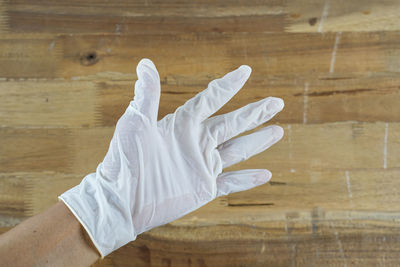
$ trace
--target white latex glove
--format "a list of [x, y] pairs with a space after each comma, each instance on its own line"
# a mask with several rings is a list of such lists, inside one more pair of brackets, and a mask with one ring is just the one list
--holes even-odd
[[135, 239], [138, 234], [172, 221], [202, 206], [219, 196], [252, 188], [270, 181], [271, 174], [268, 170], [256, 169], [221, 173], [223, 169], [248, 158], [266, 149], [281, 139], [283, 135], [283, 129], [278, 126], [269, 126], [251, 134], [234, 139], [230, 139], [243, 132], [254, 128], [270, 119], [284, 107], [282, 99], [270, 97], [248, 105], [230, 113], [209, 118], [238, 92], [250, 76], [251, 68], [245, 65], [209, 83], [208, 88], [189, 100], [174, 112], [157, 121], [160, 92], [160, 78], [155, 66], [149, 59], [142, 59], [137, 66], [138, 80], [135, 85], [135, 97], [119, 120], [107, 153], [102, 163], [98, 165], [96, 172], [86, 176], [79, 185], [62, 194], [59, 198], [65, 203], [85, 228], [102, 257]]

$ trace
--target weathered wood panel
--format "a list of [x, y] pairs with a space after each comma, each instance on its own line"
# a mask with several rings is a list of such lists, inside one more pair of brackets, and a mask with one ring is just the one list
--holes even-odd
[[62, 35], [53, 37], [46, 35], [42, 38], [36, 35], [31, 37], [18, 34], [14, 34], [0, 38], [0, 47], [3, 55], [0, 59], [0, 64], [9, 66], [0, 70], [1, 77], [10, 78], [57, 78], [79, 79], [102, 72], [134, 73], [137, 62], [144, 57], [153, 58], [165, 82], [170, 80], [184, 85], [185, 81], [180, 79], [189, 75], [194, 79], [208, 75], [212, 77], [220, 75], [242, 64], [249, 64], [255, 69], [258, 76], [252, 79], [262, 80], [283, 77], [305, 81], [311, 77], [328, 78], [369, 76], [377, 73], [398, 72], [400, 41], [398, 34], [390, 32], [380, 33], [331, 33], [323, 35], [316, 33], [275, 34], [271, 33], [217, 33], [199, 32], [197, 33], [178, 34], [92, 35]]
[[[257, 68], [244, 88], [224, 107], [217, 114], [226, 113], [247, 104], [269, 96], [282, 97], [285, 101], [286, 108], [272, 121], [283, 123], [315, 123], [345, 121], [374, 122], [381, 121], [396, 122], [400, 121], [400, 89], [400, 77], [392, 74], [353, 78], [338, 80], [327, 80], [323, 78], [301, 81], [291, 78], [257, 80]], [[11, 127], [91, 127], [114, 126], [134, 95], [134, 84], [137, 78], [131, 74], [116, 80], [106, 80], [113, 73], [104, 73], [104, 75], [92, 76], [86, 80], [59, 80], [45, 81], [33, 79], [16, 80], [0, 82], [0, 125]], [[159, 118], [173, 112], [188, 99], [192, 97], [206, 87], [211, 78], [207, 81], [207, 75], [203, 77], [198, 77], [196, 81], [191, 81], [189, 76], [179, 78], [183, 84], [172, 81], [163, 82]]]
[[284, 10], [284, 1], [280, 0], [270, 1], [240, 1], [228, 2], [224, 1], [198, 1], [191, 3], [177, 2], [173, 4], [162, 1], [136, 1], [132, 2], [126, 1], [115, 1], [111, 3], [103, 1], [59, 1], [55, 3], [51, 1], [42, 1], [36, 4], [29, 1], [11, 1], [7, 6], [10, 31], [15, 32], [75, 33], [115, 33], [122, 34], [154, 32], [164, 33], [195, 32], [209, 31], [216, 32], [238, 31], [243, 32], [284, 32], [286, 17]]
[[[396, 266], [398, 262], [397, 256], [399, 252], [398, 241], [398, 234], [383, 234], [380, 230], [379, 234], [373, 234], [362, 236], [358, 235], [342, 236], [343, 228], [328, 223], [322, 227], [324, 234], [306, 238], [302, 235], [287, 235], [278, 232], [276, 237], [265, 239], [261, 237], [266, 231], [272, 232], [273, 226], [260, 229], [257, 239], [250, 239], [240, 236], [244, 240], [229, 238], [218, 241], [197, 241], [180, 241], [176, 242], [164, 239], [160, 239], [146, 236], [139, 239], [118, 251], [108, 259], [94, 266], [131, 266], [135, 264], [141, 266], [232, 266], [236, 267], [243, 266], [346, 266]], [[244, 227], [226, 232], [221, 227], [207, 233], [210, 235], [223, 233], [227, 236], [233, 236], [246, 231]], [[376, 242], [382, 243], [380, 250], [376, 249]], [[285, 239], [277, 237], [285, 235]], [[353, 246], [360, 250], [352, 250]], [[248, 231], [257, 232], [257, 229]], [[206, 227], [203, 231], [209, 231]], [[388, 232], [394, 231], [389, 228]], [[186, 232], [181, 234], [185, 236]]]
[[[385, 170], [381, 169], [353, 169], [346, 171], [337, 170], [325, 171], [315, 171], [311, 170], [306, 172], [284, 170], [274, 172], [270, 183], [256, 188], [252, 190], [221, 197], [199, 210], [194, 212], [175, 222], [170, 223], [174, 225], [199, 226], [205, 225], [232, 224], [261, 223], [272, 220], [278, 223], [284, 223], [289, 217], [285, 213], [302, 220], [310, 220], [310, 212], [317, 207], [327, 212], [334, 212], [339, 219], [345, 219], [360, 220], [366, 216], [382, 221], [395, 219], [400, 217], [396, 212], [400, 203], [397, 190], [400, 185], [399, 177], [400, 173], [399, 168]], [[87, 173], [73, 174], [46, 171], [42, 172], [23, 172], [3, 173], [0, 177], [0, 209], [2, 214], [16, 220], [20, 217], [31, 216], [40, 212], [52, 205], [57, 199], [58, 195], [80, 182]], [[377, 212], [383, 214], [374, 216], [372, 212]], [[162, 235], [168, 235], [167, 231]], [[6, 225], [2, 226], [12, 226], [13, 224]]]
[[112, 3], [103, 1], [56, 1], [39, 1], [5, 1], [2, 5], [7, 12], [4, 16], [8, 21], [7, 26], [11, 32], [66, 33], [115, 33], [122, 34], [154, 32], [161, 33], [201, 32], [307, 32], [346, 31], [390, 31], [399, 30], [398, 22], [400, 9], [396, 0], [374, 1], [359, 0], [355, 1], [310, 0], [270, 1], [197, 1], [193, 3], [177, 2], [173, 4], [162, 1], [113, 1]]
[[[308, 125], [298, 124], [282, 126], [286, 129], [286, 135], [282, 141], [265, 152], [256, 156], [253, 160], [236, 165], [239, 168], [260, 168], [265, 167], [273, 171], [295, 170], [326, 170], [372, 169], [387, 168], [399, 168], [400, 164], [398, 152], [400, 148], [400, 125], [396, 123], [337, 123], [320, 125], [316, 124]], [[59, 128], [0, 128], [0, 145], [2, 149], [0, 156], [0, 172], [31, 171], [46, 170], [50, 171], [80, 173], [90, 172], [94, 170], [99, 162], [103, 160], [115, 127], [103, 127], [101, 128], [73, 128], [69, 129]], [[309, 149], [310, 145], [314, 148]]]
[[398, 1], [394, 0], [373, 1], [369, 0], [358, 0], [354, 1], [338, 0], [303, 0], [299, 1], [295, 0], [289, 0], [287, 3], [287, 11], [290, 15], [286, 31], [293, 32], [318, 32], [341, 31], [399, 31], [399, 26], [398, 22], [400, 18], [399, 13], [400, 9]]

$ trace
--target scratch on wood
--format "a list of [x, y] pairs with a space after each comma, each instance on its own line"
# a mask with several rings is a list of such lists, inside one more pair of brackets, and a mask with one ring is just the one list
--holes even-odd
[[265, 245], [263, 242], [260, 253], [263, 253], [265, 250]]
[[306, 124], [307, 122], [307, 117], [308, 101], [308, 96], [309, 84], [310, 83], [306, 82], [304, 87], [303, 106], [303, 124]]
[[292, 247], [292, 255], [291, 262], [291, 266], [296, 266], [296, 259], [297, 253], [296, 244], [292, 244], [291, 249]]
[[349, 171], [346, 170], [345, 173], [347, 187], [348, 193], [349, 198], [351, 206], [353, 206], [352, 197], [351, 184], [350, 180]]
[[338, 32], [336, 35], [336, 37], [332, 53], [331, 59], [330, 68], [329, 72], [332, 73], [334, 72], [335, 63], [337, 51], [341, 36], [342, 32]]
[[167, 94], [171, 94], [178, 95], [190, 93], [196, 93], [194, 92], [186, 92], [172, 91], [164, 91], [163, 93]]
[[263, 52], [263, 57], [266, 64], [267, 65], [269, 65], [269, 61], [267, 55], [267, 53], [264, 49]]
[[[344, 90], [340, 91], [340, 90], [321, 92], [316, 92], [308, 93], [307, 96], [315, 97], [324, 96], [329, 96], [339, 94], [343, 94], [354, 95], [358, 93], [374, 91], [376, 89], [368, 88], [359, 88], [357, 89], [348, 90]], [[292, 96], [304, 96], [304, 93], [297, 93]]]
[[384, 139], [383, 156], [383, 168], [386, 169], [387, 167], [387, 152], [388, 136], [388, 123], [385, 123], [385, 130]]
[[353, 79], [353, 77], [322, 77], [324, 78], [319, 78], [319, 80], [342, 80], [349, 79]]
[[292, 150], [291, 135], [291, 125], [289, 125], [287, 126], [287, 130], [288, 134], [287, 132], [289, 147], [289, 159], [291, 163], [292, 161]]
[[318, 32], [323, 32], [323, 25], [326, 19], [326, 18], [328, 15], [329, 6], [330, 6], [329, 0], [326, 0], [325, 3], [322, 13], [320, 20], [320, 22], [318, 28]]
[[385, 252], [382, 256], [382, 266], [385, 267], [386, 266], [385, 261], [385, 256], [386, 258], [385, 254]]
[[344, 266], [347, 267], [347, 262], [344, 252], [341, 240], [340, 239], [337, 231], [333, 223], [331, 222], [330, 222], [332, 229], [333, 227], [335, 238], [336, 240], [338, 245], [339, 251], [340, 252], [344, 262]]
[[243, 47], [245, 60], [247, 63], [248, 59], [248, 55], [247, 46], [246, 39], [243, 38], [242, 41], [243, 39]]
[[271, 181], [268, 183], [271, 185], [285, 185], [288, 183], [285, 182]]
[[120, 34], [121, 32], [122, 25], [120, 24], [116, 24], [116, 26], [115, 33]]
[[[293, 162], [292, 159], [293, 159], [293, 155], [292, 155], [293, 153], [291, 138], [292, 133], [290, 132], [292, 132], [291, 127], [291, 125], [289, 125], [287, 126], [287, 130], [288, 134], [287, 132], [289, 147], [289, 161], [292, 162]], [[290, 171], [291, 173], [295, 173], [297, 171], [293, 168], [291, 168]]]
[[312, 234], [315, 235], [317, 234], [317, 226], [315, 221], [312, 221]]
[[55, 40], [53, 40], [50, 44], [48, 50], [51, 51], [52, 51], [55, 45]]
[[227, 207], [228, 206], [232, 207], [236, 207], [253, 206], [271, 206], [275, 204], [273, 203], [228, 203]]

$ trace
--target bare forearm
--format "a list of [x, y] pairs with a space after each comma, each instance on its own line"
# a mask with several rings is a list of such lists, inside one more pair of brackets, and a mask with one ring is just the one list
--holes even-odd
[[89, 240], [85, 231], [75, 217], [61, 201], [56, 204], [44, 212], [26, 220], [14, 228], [0, 236], [0, 266], [89, 266], [99, 258], [99, 254]]

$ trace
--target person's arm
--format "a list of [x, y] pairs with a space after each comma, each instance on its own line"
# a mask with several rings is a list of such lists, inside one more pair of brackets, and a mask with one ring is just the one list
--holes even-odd
[[43, 212], [24, 221], [12, 229], [0, 236], [0, 266], [6, 267], [29, 266], [88, 266], [94, 263], [100, 256], [96, 249], [92, 244], [86, 232], [76, 218], [65, 205], [60, 200], [59, 202]]

